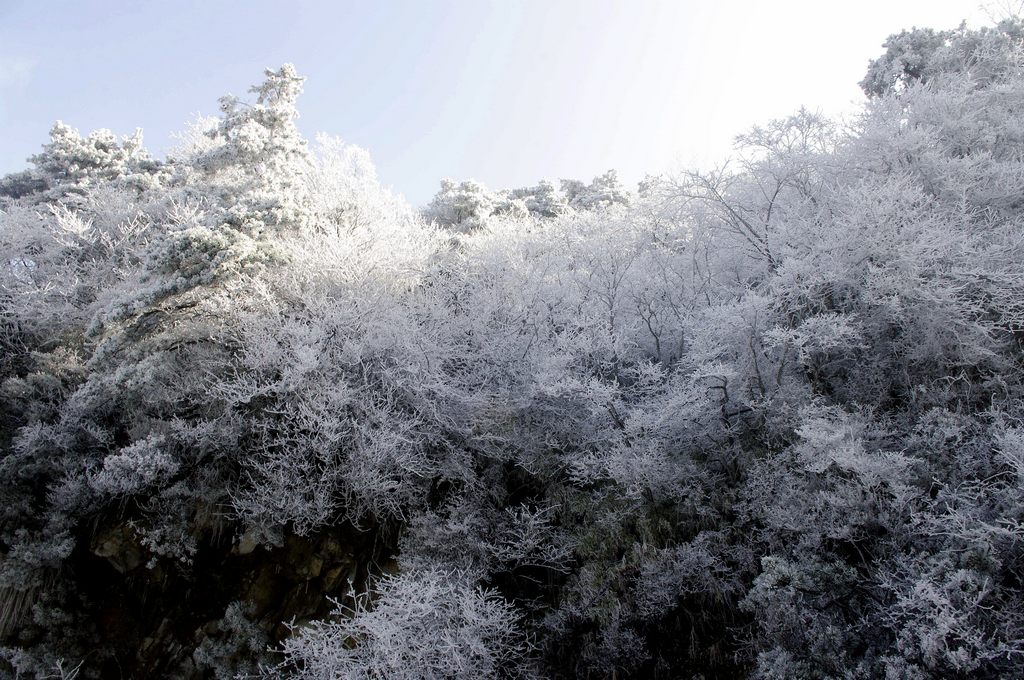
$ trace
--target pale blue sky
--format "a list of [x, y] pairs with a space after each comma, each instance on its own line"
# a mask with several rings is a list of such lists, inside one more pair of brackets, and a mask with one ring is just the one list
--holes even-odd
[[263, 68], [291, 61], [308, 80], [300, 105], [300, 129], [309, 137], [322, 130], [368, 149], [382, 181], [418, 204], [430, 199], [442, 177], [475, 178], [494, 188], [529, 185], [542, 178], [576, 177], [586, 179], [614, 167], [628, 181], [675, 166], [707, 165], [725, 155], [734, 134], [803, 105], [829, 113], [848, 110], [860, 96], [856, 83], [888, 34], [913, 25], [949, 28], [966, 18], [973, 26], [986, 21], [977, 1], [963, 0], [773, 0], [614, 1], [608, 0], [405, 0], [349, 1], [87, 0], [0, 0], [0, 174], [21, 169], [47, 138], [48, 127], [58, 118], [86, 132], [103, 126], [124, 135], [142, 126], [149, 149], [161, 156], [194, 113], [214, 114], [220, 94], [242, 94], [261, 77]]

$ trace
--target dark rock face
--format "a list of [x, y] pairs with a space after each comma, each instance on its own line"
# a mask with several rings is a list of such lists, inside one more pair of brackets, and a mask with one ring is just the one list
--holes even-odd
[[[346, 524], [306, 536], [288, 535], [279, 547], [258, 546], [244, 535], [233, 543], [221, 540], [201, 546], [190, 566], [151, 556], [126, 521], [99, 526], [89, 541], [80, 542], [71, 559], [67, 575], [71, 591], [79, 593], [77, 617], [81, 634], [88, 628], [98, 654], [107, 658], [97, 666], [100, 677], [147, 678], [227, 678], [239, 672], [256, 670], [259, 663], [276, 663], [269, 650], [291, 633], [291, 627], [329, 615], [335, 601], [365, 589], [371, 573], [388, 564], [395, 549], [377, 526], [361, 532]], [[33, 636], [32, 626], [25, 626], [11, 636], [23, 644]]]

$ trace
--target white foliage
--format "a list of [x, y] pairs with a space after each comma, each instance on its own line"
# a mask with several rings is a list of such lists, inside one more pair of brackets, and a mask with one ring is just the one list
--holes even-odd
[[529, 646], [516, 625], [517, 615], [511, 606], [494, 593], [478, 588], [460, 572], [421, 571], [383, 578], [376, 586], [373, 603], [360, 598], [353, 609], [339, 608], [334, 621], [315, 622], [297, 630], [284, 644], [285, 663], [273, 673], [310, 680], [326, 680], [343, 677], [386, 677], [398, 680], [414, 680], [444, 677], [475, 678], [495, 678], [527, 675], [527, 669], [521, 665]]
[[101, 469], [90, 477], [89, 482], [90, 486], [99, 493], [114, 496], [126, 496], [144, 491], [155, 485], [164, 483], [176, 474], [179, 468], [179, 463], [173, 456], [164, 450], [162, 437], [151, 435], [145, 439], [136, 442], [115, 454], [105, 458]]

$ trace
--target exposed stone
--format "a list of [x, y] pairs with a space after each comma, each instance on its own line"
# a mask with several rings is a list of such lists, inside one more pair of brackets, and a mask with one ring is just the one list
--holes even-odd
[[117, 571], [123, 574], [136, 568], [141, 564], [144, 556], [143, 548], [138, 542], [134, 532], [129, 526], [119, 525], [100, 530], [93, 538], [90, 548], [92, 553], [99, 557], [105, 558]]
[[259, 544], [256, 535], [251, 531], [246, 531], [232, 549], [232, 554], [242, 556], [251, 554]]
[[317, 555], [313, 555], [303, 563], [299, 564], [295, 566], [297, 575], [304, 580], [311, 580], [319, 576], [323, 567], [323, 561], [321, 557]]
[[344, 578], [350, 570], [350, 565], [341, 564], [327, 571], [323, 579], [322, 590], [326, 593], [334, 592], [342, 582]]
[[244, 599], [253, 605], [257, 617], [261, 617], [275, 606], [278, 595], [279, 587], [278, 583], [279, 579], [274, 576], [275, 565], [267, 564], [260, 568], [256, 577], [252, 582], [245, 595]]

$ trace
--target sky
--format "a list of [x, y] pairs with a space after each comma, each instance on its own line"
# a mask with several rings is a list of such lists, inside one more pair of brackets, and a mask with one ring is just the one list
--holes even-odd
[[804, 107], [832, 115], [853, 111], [862, 99], [857, 83], [889, 34], [914, 26], [952, 28], [965, 19], [971, 27], [987, 24], [990, 13], [973, 0], [658, 0], [291, 0], [283, 3], [266, 0], [0, 0], [0, 174], [21, 170], [47, 140], [49, 127], [59, 119], [85, 133], [101, 127], [126, 135], [142, 127], [149, 151], [161, 158], [194, 116], [217, 114], [217, 98], [228, 93], [241, 95], [262, 79], [263, 69], [291, 62], [307, 79], [300, 103], [299, 129], [310, 138], [322, 131], [369, 150], [382, 182], [418, 206], [430, 200], [442, 178], [475, 179], [494, 189], [533, 185], [540, 179], [591, 178], [613, 168], [628, 182], [679, 167], [708, 167], [726, 158], [736, 134]]

